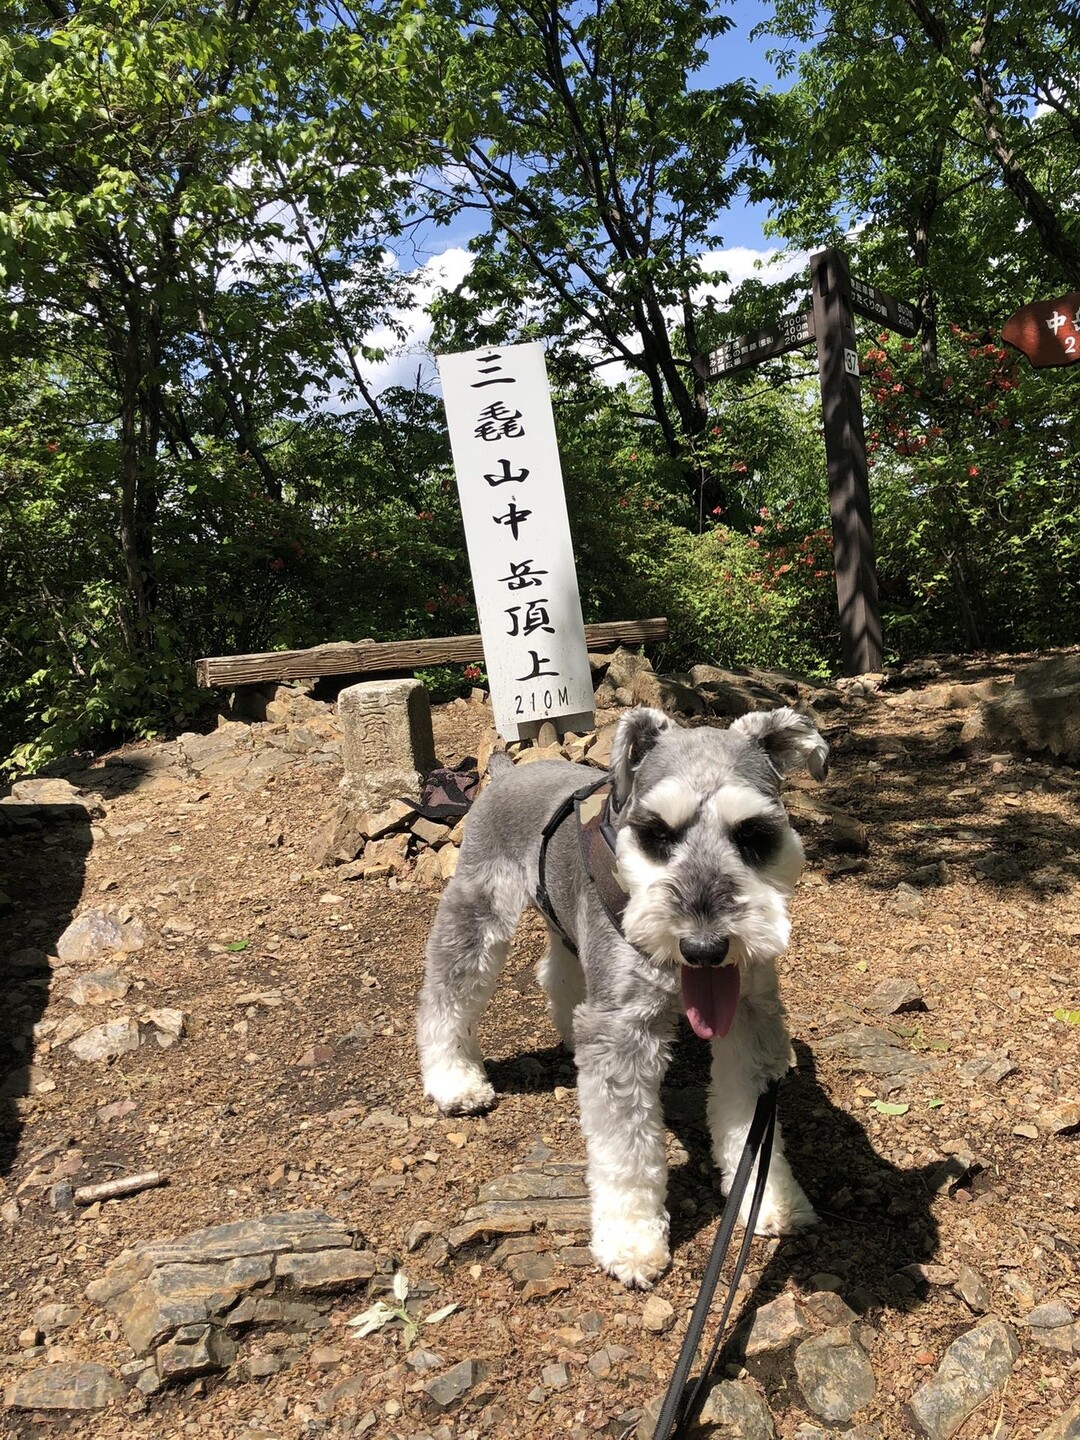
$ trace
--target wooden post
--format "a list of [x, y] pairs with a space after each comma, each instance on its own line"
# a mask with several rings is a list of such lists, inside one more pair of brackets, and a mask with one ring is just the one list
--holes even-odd
[[848, 676], [882, 669], [882, 643], [857, 351], [853, 320], [850, 273], [845, 255], [837, 248], [828, 248], [811, 258], [812, 299], [822, 403], [843, 666]]

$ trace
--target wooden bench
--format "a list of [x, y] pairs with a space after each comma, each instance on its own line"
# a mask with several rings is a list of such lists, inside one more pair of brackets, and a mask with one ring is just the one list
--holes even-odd
[[[218, 686], [231, 688], [262, 683], [348, 674], [385, 674], [449, 664], [483, 662], [484, 654], [479, 634], [436, 639], [381, 642], [368, 641], [331, 643], [306, 649], [198, 659], [196, 663], [197, 684], [205, 688]], [[636, 621], [622, 621], [584, 626], [587, 646], [591, 652], [607, 652], [621, 645], [635, 646], [666, 639], [669, 625], [665, 616]]]

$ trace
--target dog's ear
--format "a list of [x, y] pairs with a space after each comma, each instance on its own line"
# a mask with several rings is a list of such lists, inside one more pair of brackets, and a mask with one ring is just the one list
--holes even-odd
[[808, 717], [788, 707], [766, 711], [749, 712], [735, 720], [729, 728], [755, 742], [764, 750], [778, 775], [784, 776], [804, 764], [812, 777], [820, 781], [828, 774], [828, 746]]
[[665, 731], [672, 728], [672, 721], [660, 711], [639, 705], [626, 713], [618, 722], [612, 746], [611, 769], [614, 780], [614, 796], [616, 809], [621, 808], [629, 795], [635, 773], [645, 757]]

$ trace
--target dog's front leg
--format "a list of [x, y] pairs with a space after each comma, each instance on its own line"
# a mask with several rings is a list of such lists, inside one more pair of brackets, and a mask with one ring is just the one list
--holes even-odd
[[[731, 1028], [725, 1038], [712, 1041], [712, 1061], [708, 1113], [714, 1157], [721, 1171], [724, 1193], [728, 1192], [744, 1146], [757, 1101], [771, 1079], [780, 1079], [795, 1062], [785, 1016], [778, 994], [775, 966], [757, 965], [747, 978]], [[768, 1177], [755, 1232], [764, 1235], [788, 1234], [817, 1222], [813, 1207], [792, 1173], [784, 1152], [781, 1128], [777, 1122]], [[745, 1224], [756, 1177], [755, 1165], [742, 1202], [740, 1216]]]
[[636, 1022], [624, 1012], [584, 1002], [574, 1011], [574, 1034], [580, 1107], [587, 1148], [587, 1175], [591, 1202], [593, 1255], [605, 1270], [628, 1286], [650, 1287], [670, 1263], [666, 1200], [667, 1169], [660, 1086], [670, 1055], [670, 1021]]

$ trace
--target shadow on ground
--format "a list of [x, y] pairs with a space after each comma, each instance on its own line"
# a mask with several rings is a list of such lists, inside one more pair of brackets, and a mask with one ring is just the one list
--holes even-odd
[[[818, 1081], [813, 1053], [797, 1040], [798, 1065], [780, 1086], [780, 1113], [787, 1154], [823, 1221], [808, 1234], [783, 1240], [744, 1307], [745, 1312], [775, 1297], [790, 1280], [803, 1289], [820, 1288], [811, 1282], [816, 1275], [835, 1275], [840, 1281], [839, 1293], [860, 1315], [880, 1306], [905, 1308], [918, 1302], [918, 1287], [902, 1267], [933, 1258], [939, 1234], [931, 1210], [937, 1183], [946, 1179], [940, 1163], [909, 1169], [898, 1168], [876, 1152], [859, 1120], [834, 1105]], [[705, 1107], [710, 1052], [683, 1026], [677, 1039], [663, 1094], [665, 1119], [686, 1152], [686, 1161], [671, 1168], [668, 1193], [673, 1250], [684, 1246], [700, 1232], [713, 1229], [724, 1205], [710, 1149]], [[500, 1097], [547, 1091], [576, 1082], [572, 1056], [558, 1045], [487, 1063], [488, 1074]]]
[[42, 1017], [48, 1000], [52, 974], [49, 957], [55, 954], [56, 942], [71, 920], [82, 893], [86, 858], [93, 842], [87, 813], [76, 806], [4, 805], [0, 807], [0, 905], [3, 916], [5, 942], [0, 957], [0, 1177], [9, 1173], [15, 1160], [35, 1079], [32, 1063], [34, 1027]]
[[[914, 1311], [926, 1297], [926, 1286], [905, 1268], [933, 1261], [938, 1251], [938, 1226], [930, 1207], [940, 1188], [969, 1183], [972, 1176], [949, 1161], [904, 1169], [879, 1155], [858, 1119], [832, 1103], [818, 1080], [813, 1052], [803, 1042], [795, 1041], [798, 1064], [781, 1085], [779, 1108], [787, 1156], [820, 1216], [821, 1225], [801, 1235], [781, 1239], [752, 1288], [737, 1305], [711, 1379], [723, 1379], [727, 1365], [744, 1363], [749, 1322], [756, 1311], [790, 1287], [803, 1292], [832, 1289], [856, 1314], [872, 1324], [882, 1310]], [[713, 1231], [724, 1201], [700, 1172], [710, 1161], [702, 1085], [672, 1090], [671, 1122], [688, 1152], [688, 1161], [671, 1175], [673, 1248], [678, 1248], [706, 1225]], [[747, 1363], [774, 1407], [801, 1403], [790, 1350], [755, 1357]], [[719, 1310], [741, 1231], [737, 1231], [712, 1311]], [[688, 1217], [681, 1202], [689, 1195], [697, 1202], [697, 1212]], [[707, 1325], [698, 1367], [714, 1337]], [[678, 1078], [678, 1054], [671, 1070]]]

